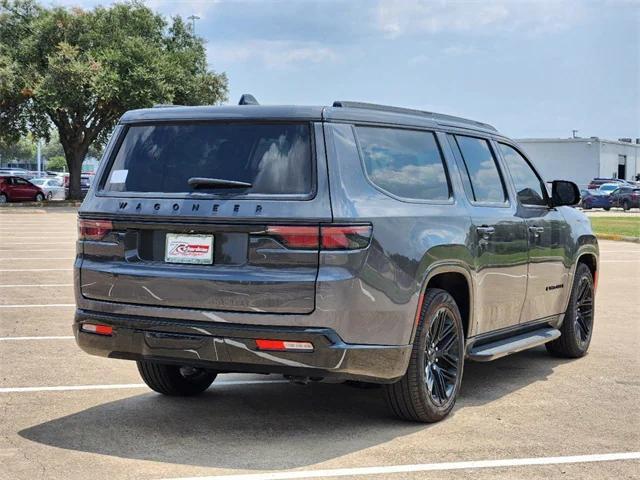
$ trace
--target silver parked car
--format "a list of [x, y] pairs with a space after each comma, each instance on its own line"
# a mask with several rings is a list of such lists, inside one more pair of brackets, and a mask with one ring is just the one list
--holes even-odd
[[47, 200], [65, 200], [65, 190], [63, 182], [61, 178], [57, 177], [50, 178], [43, 177], [41, 178], [35, 178], [31, 180], [31, 183], [40, 187], [43, 191]]
[[404, 419], [429, 423], [446, 417], [459, 394], [465, 361], [488, 361], [544, 344], [552, 355], [575, 358], [585, 355], [591, 341], [599, 248], [586, 215], [571, 207], [581, 200], [575, 183], [555, 179], [549, 194], [539, 173], [518, 145], [488, 124], [441, 114], [352, 102], [336, 102], [331, 107], [261, 106], [242, 101], [240, 106], [155, 108], [128, 112], [122, 117], [105, 152], [94, 182], [79, 211], [79, 239], [75, 270], [76, 309], [74, 332], [79, 346], [90, 354], [136, 361], [143, 380], [157, 393], [181, 396], [203, 393], [221, 372], [281, 373], [294, 381], [349, 380], [381, 384], [393, 413]]

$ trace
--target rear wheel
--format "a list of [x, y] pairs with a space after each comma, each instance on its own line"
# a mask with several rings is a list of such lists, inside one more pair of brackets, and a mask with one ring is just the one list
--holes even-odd
[[8, 197], [4, 194], [0, 194], [0, 204], [3, 204], [8, 202]]
[[436, 422], [447, 416], [453, 407], [460, 389], [463, 370], [464, 354], [464, 334], [460, 312], [453, 297], [446, 291], [439, 289], [428, 289], [425, 294], [422, 310], [414, 341], [412, 353], [407, 371], [403, 378], [394, 384], [385, 385], [387, 402], [396, 416], [406, 420], [422, 422]]
[[629, 201], [628, 200], [624, 200], [622, 206], [624, 211], [627, 211], [631, 209], [631, 205]]
[[602, 208], [606, 211], [610, 211], [610, 207], [604, 207]]
[[35, 196], [35, 200], [36, 202], [40, 202], [44, 201], [45, 198], [43, 194], [39, 192]]
[[46, 196], [46, 198], [49, 202], [52, 199], [53, 195], [53, 193], [52, 192], [48, 192]]
[[592, 336], [594, 313], [594, 284], [591, 272], [585, 264], [579, 263], [577, 269], [569, 303], [561, 329], [561, 336], [555, 340], [546, 344], [547, 349], [552, 355], [569, 358], [578, 358], [584, 356], [587, 352]]
[[218, 373], [205, 369], [187, 366], [170, 365], [144, 360], [137, 362], [139, 373], [146, 384], [153, 390], [159, 393], [170, 396], [192, 396], [197, 395], [203, 392], [212, 384]]

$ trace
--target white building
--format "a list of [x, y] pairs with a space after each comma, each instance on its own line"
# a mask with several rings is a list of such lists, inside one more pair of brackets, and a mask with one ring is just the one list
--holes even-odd
[[534, 138], [516, 140], [534, 163], [541, 173], [546, 181], [560, 179], [571, 180], [578, 184], [581, 188], [585, 188], [592, 179], [597, 177], [608, 178], [619, 178], [629, 180], [635, 180], [640, 171], [640, 138], [633, 142], [608, 140], [592, 137], [590, 138], [570, 138], [566, 139]]

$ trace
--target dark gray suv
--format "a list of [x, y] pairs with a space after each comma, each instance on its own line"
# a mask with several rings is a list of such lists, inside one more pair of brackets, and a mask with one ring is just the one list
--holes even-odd
[[544, 343], [551, 354], [578, 358], [586, 353], [592, 333], [599, 247], [586, 216], [570, 207], [580, 201], [578, 189], [572, 182], [554, 181], [551, 193], [522, 150], [490, 125], [447, 115], [352, 102], [336, 102], [330, 107], [263, 107], [244, 101], [237, 107], [163, 107], [127, 112], [121, 119], [107, 148], [98, 174], [80, 210], [75, 278], [77, 307], [74, 329], [79, 346], [90, 354], [137, 361], [141, 377], [153, 390], [168, 395], [194, 395], [207, 390], [219, 372], [280, 373], [295, 381], [339, 380], [382, 384], [391, 409], [403, 419], [430, 422], [440, 420], [450, 412], [460, 389], [465, 360], [488, 361]]

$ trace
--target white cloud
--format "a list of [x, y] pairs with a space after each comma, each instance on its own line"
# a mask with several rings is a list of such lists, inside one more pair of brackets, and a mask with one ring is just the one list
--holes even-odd
[[225, 64], [241, 62], [258, 62], [269, 68], [286, 68], [304, 64], [317, 64], [337, 61], [339, 57], [335, 50], [316, 42], [300, 42], [273, 40], [252, 40], [243, 42], [223, 43], [213, 42], [208, 45], [209, 60], [214, 66], [221, 63]]
[[578, 1], [558, 1], [548, 0], [520, 1], [496, 0], [483, 2], [479, 1], [409, 0], [383, 0], [378, 4], [376, 12], [376, 25], [387, 37], [395, 38], [403, 35], [445, 33], [490, 33], [494, 31], [523, 31], [536, 33], [564, 29], [581, 20], [586, 12], [586, 5]]

